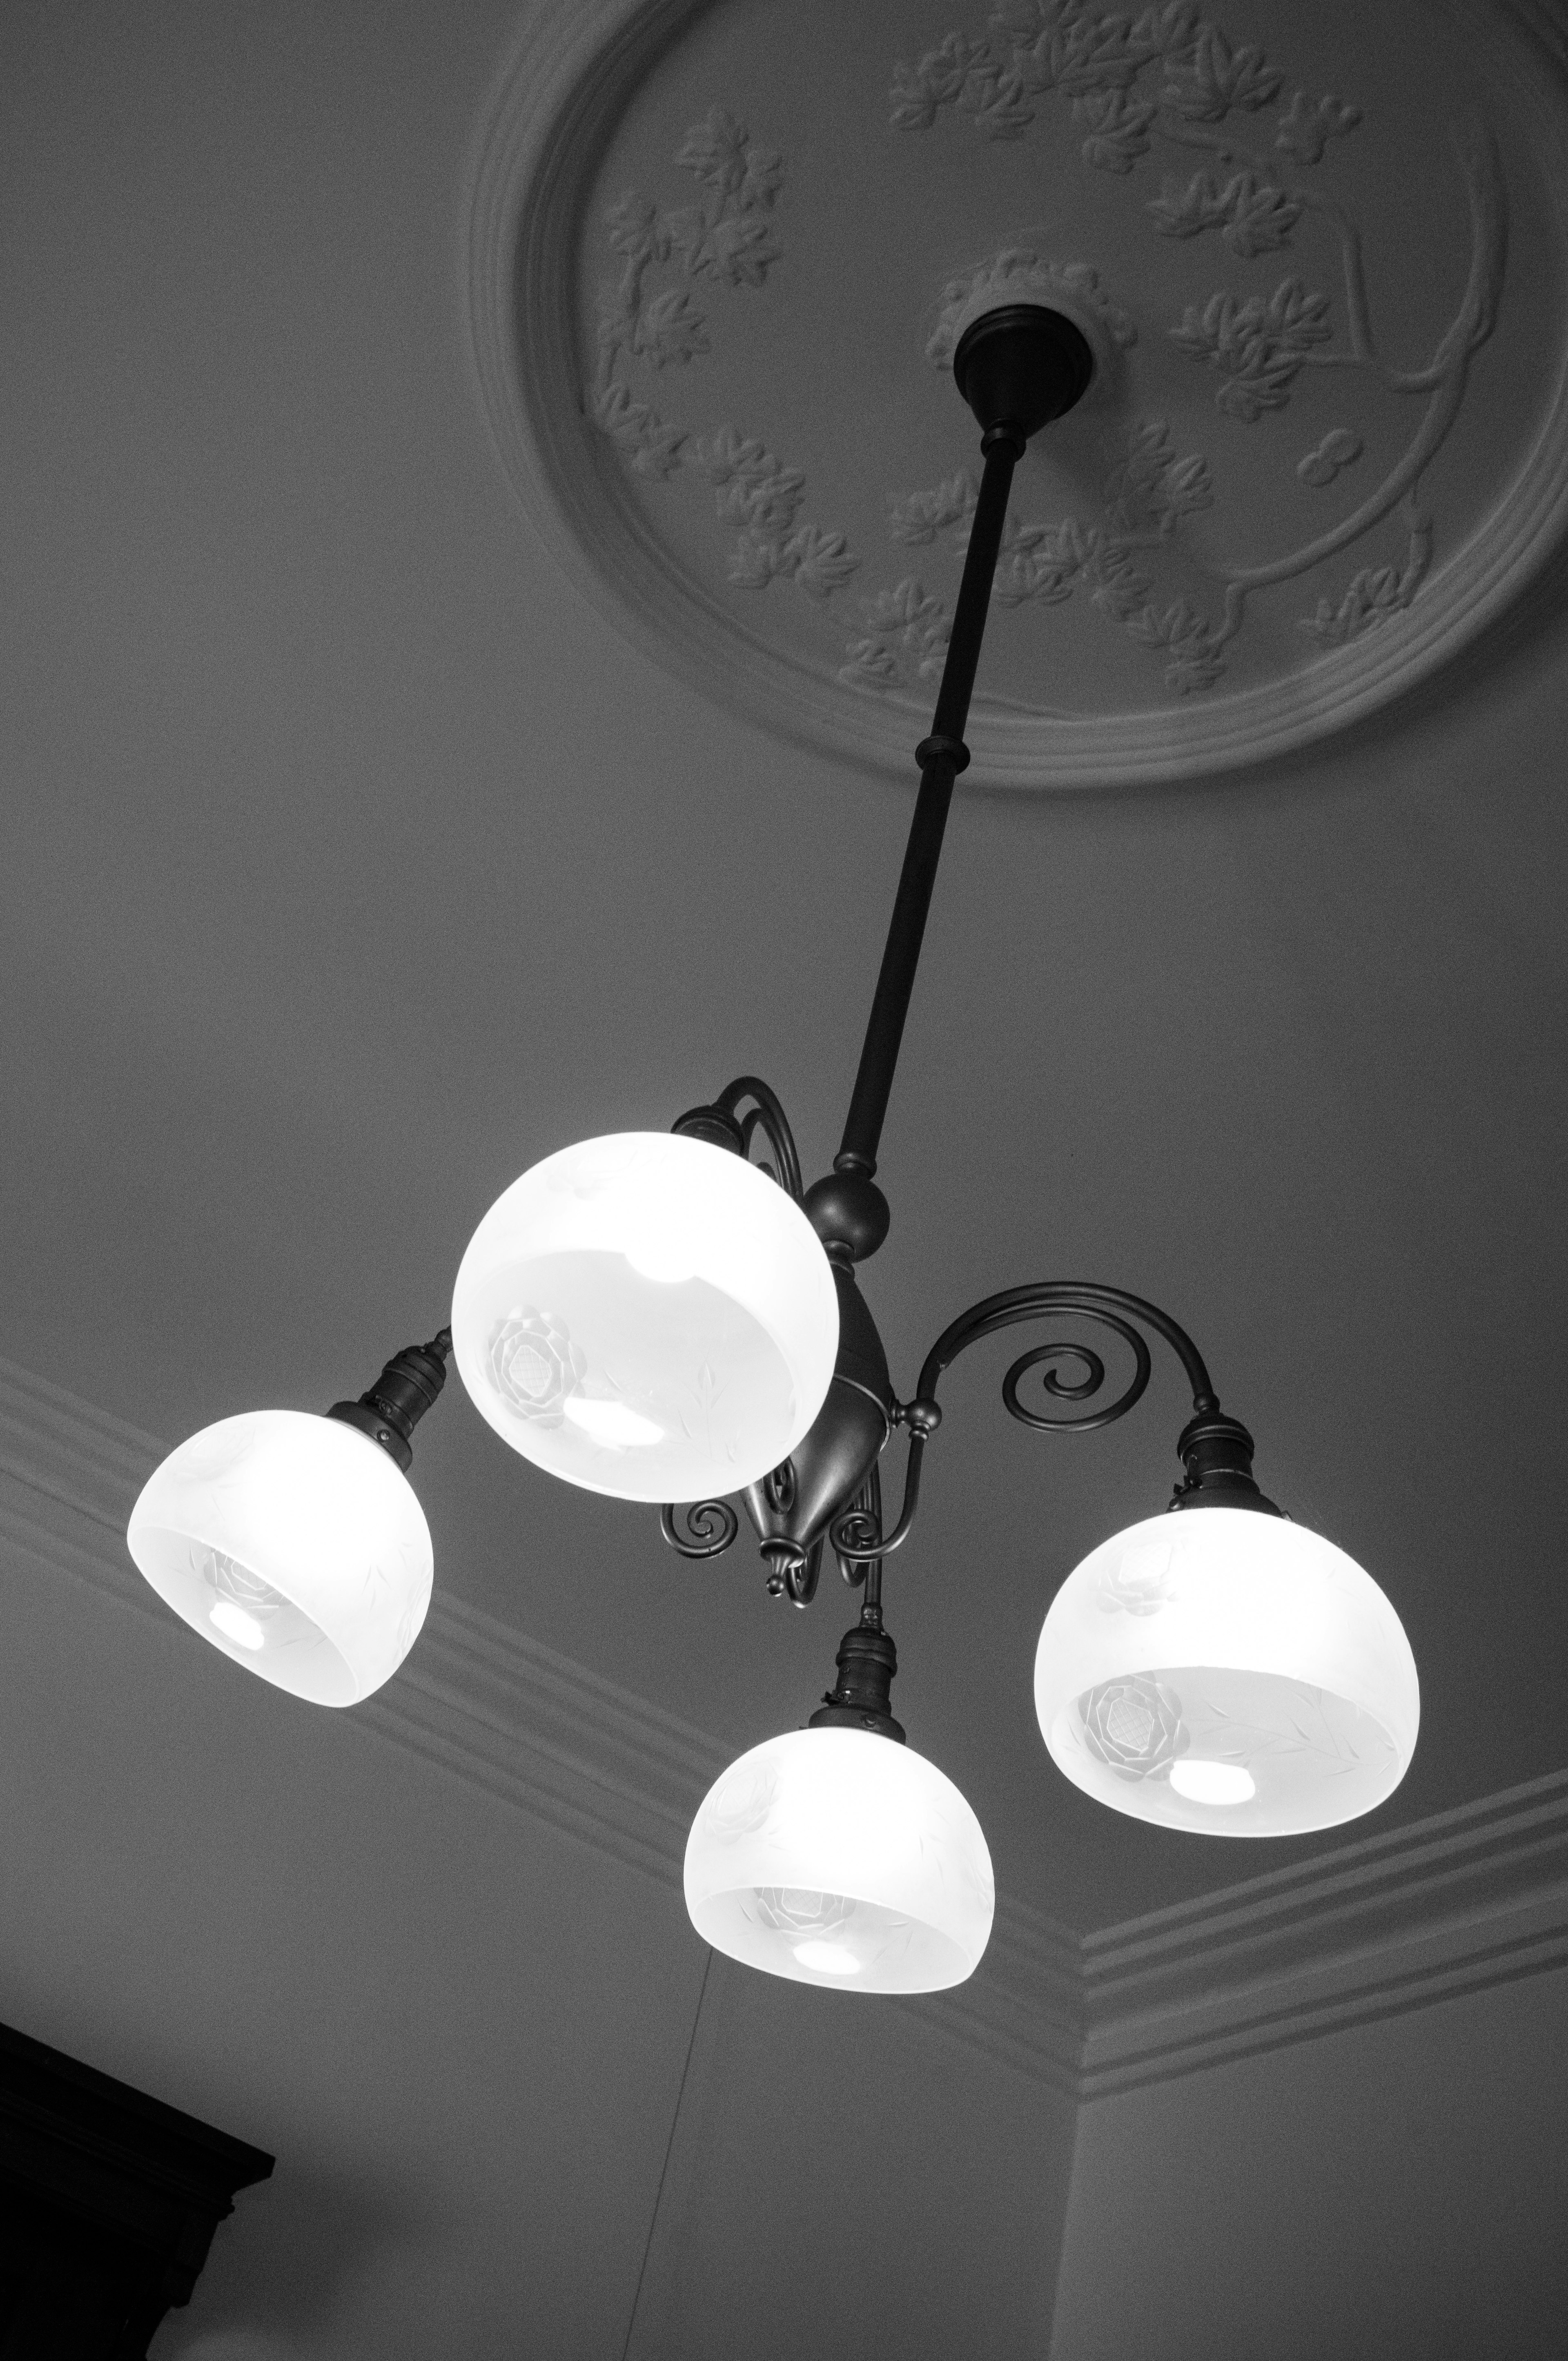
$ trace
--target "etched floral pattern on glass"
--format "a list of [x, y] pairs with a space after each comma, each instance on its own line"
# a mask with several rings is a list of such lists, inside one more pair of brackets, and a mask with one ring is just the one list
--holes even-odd
[[581, 1387], [588, 1370], [586, 1356], [572, 1342], [565, 1323], [532, 1306], [523, 1306], [499, 1323], [491, 1339], [488, 1355], [490, 1376], [497, 1393], [522, 1418], [544, 1428], [562, 1424], [565, 1400]]
[[1151, 1675], [1137, 1675], [1105, 1682], [1085, 1693], [1078, 1701], [1085, 1744], [1089, 1752], [1123, 1781], [1138, 1782], [1152, 1778], [1168, 1778], [1171, 1764], [1190, 1749], [1190, 1735], [1183, 1723], [1181, 1701], [1177, 1693]]

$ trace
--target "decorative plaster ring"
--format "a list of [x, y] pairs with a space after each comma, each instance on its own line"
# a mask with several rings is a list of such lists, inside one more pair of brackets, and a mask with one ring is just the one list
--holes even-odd
[[[632, 96], [695, 17], [690, 0], [543, 0], [503, 66], [477, 134], [469, 180], [466, 298], [470, 349], [494, 445], [524, 512], [602, 613], [652, 656], [703, 693], [790, 739], [907, 775], [940, 642], [931, 632], [917, 692], [872, 697], [774, 644], [672, 552], [627, 497], [617, 455], [584, 419], [578, 246], [584, 212], [606, 147]], [[1541, 392], [1541, 424], [1516, 477], [1464, 544], [1432, 569], [1430, 527], [1410, 503], [1409, 553], [1399, 565], [1366, 567], [1299, 627], [1327, 653], [1324, 661], [1257, 687], [1157, 709], [1071, 716], [979, 702], [970, 724], [971, 782], [997, 787], [1067, 789], [1175, 781], [1261, 762], [1318, 741], [1387, 703], [1435, 672], [1511, 602], [1549, 557], [1568, 522], [1568, 362], [1559, 335]], [[1547, 173], [1557, 250], [1568, 256], [1568, 137], [1563, 27], [1544, 0], [1431, 0], [1497, 67], [1508, 82], [1509, 134], [1563, 168]], [[1069, 291], [1080, 325], [1109, 359], [1127, 350], [1094, 272]], [[1311, 163], [1304, 95], [1296, 92], [1277, 144]], [[960, 312], [980, 291], [972, 282], [960, 302], [955, 280], [931, 343], [939, 346], [951, 303]], [[1073, 271], [1016, 247], [1018, 269]], [[1230, 331], [1190, 319], [1182, 333], [1211, 338]], [[1329, 481], [1326, 464], [1299, 474], [1302, 485]], [[1212, 202], [1256, 202], [1227, 185]], [[1354, 111], [1344, 107], [1323, 135], [1347, 127]], [[1198, 181], [1179, 202], [1211, 202]]]
[[1094, 357], [1094, 376], [1083, 401], [1104, 403], [1113, 379], [1115, 354], [1137, 342], [1136, 323], [1101, 289], [1099, 271], [1085, 262], [1064, 264], [1040, 256], [1033, 247], [1007, 247], [968, 276], [951, 280], [944, 291], [941, 313], [926, 346], [927, 357], [938, 368], [949, 369], [957, 346], [970, 324], [987, 313], [1008, 304], [1035, 303], [1046, 305], [1071, 320], [1084, 336]]

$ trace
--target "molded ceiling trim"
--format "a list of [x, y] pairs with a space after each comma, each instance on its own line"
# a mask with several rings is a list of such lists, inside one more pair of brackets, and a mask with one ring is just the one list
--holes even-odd
[[[1081, 1935], [1022, 1905], [1003, 1901], [981, 1973], [953, 1993], [905, 2003], [931, 2026], [1080, 2100], [1165, 2080], [1568, 1963], [1568, 1768], [1164, 1910]], [[344, 1718], [355, 1728], [397, 1744], [595, 1852], [666, 1884], [678, 1881], [691, 1813], [733, 1751], [719, 1741], [450, 1595], [438, 1590], [415, 1653], [386, 1689]], [[169, 1613], [130, 1565], [123, 1537], [131, 1502], [167, 1446], [14, 1364], [0, 1361], [0, 1541], [49, 1573], [63, 1574], [169, 1628]]]

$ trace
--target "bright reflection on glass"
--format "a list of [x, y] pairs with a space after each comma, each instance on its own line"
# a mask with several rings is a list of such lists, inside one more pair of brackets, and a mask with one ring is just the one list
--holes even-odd
[[433, 1558], [428, 1527], [413, 1489], [391, 1458], [371, 1439], [345, 1422], [285, 1410], [249, 1413], [220, 1422], [186, 1441], [156, 1469], [134, 1508], [126, 1535], [131, 1556], [149, 1584], [193, 1629], [246, 1669], [313, 1703], [347, 1707], [373, 1692], [395, 1672], [422, 1625], [431, 1593]]
[[259, 1650], [266, 1644], [266, 1633], [256, 1619], [228, 1598], [219, 1598], [210, 1610], [209, 1621], [230, 1640], [249, 1650]]
[[927, 1992], [959, 1983], [974, 1971], [989, 1939], [995, 1897], [989, 1853], [974, 1813], [946, 1774], [906, 1747], [859, 1730], [827, 1728], [793, 1731], [750, 1751], [719, 1778], [697, 1813], [685, 1854], [685, 1884], [688, 1910], [698, 1933], [718, 1950], [778, 1976], [870, 1992]]
[[664, 1430], [654, 1422], [640, 1415], [621, 1402], [573, 1396], [563, 1404], [565, 1418], [586, 1433], [595, 1443], [616, 1447], [631, 1447], [654, 1444], [663, 1439]]
[[808, 1969], [837, 1977], [861, 1973], [861, 1961], [855, 1952], [843, 1946], [821, 1940], [808, 1940], [793, 1946], [795, 1958]]
[[1366, 1573], [1334, 1545], [1293, 1521], [1246, 1509], [1187, 1509], [1150, 1519], [1104, 1543], [1067, 1578], [1047, 1614], [1036, 1662], [1036, 1708], [1051, 1756], [1069, 1779], [1113, 1809], [1173, 1827], [1234, 1836], [1277, 1836], [1332, 1827], [1375, 1808], [1398, 1785], [1413, 1754], [1420, 1720], [1419, 1678], [1406, 1635], [1388, 1600]]
[[1172, 1788], [1193, 1802], [1223, 1807], [1245, 1802], [1255, 1795], [1257, 1785], [1250, 1772], [1241, 1765], [1205, 1760], [1193, 1761], [1180, 1760], [1173, 1763], [1169, 1773]]
[[595, 1139], [553, 1155], [523, 1174], [492, 1206], [472, 1238], [457, 1274], [452, 1316], [455, 1364], [482, 1415], [511, 1447], [551, 1472], [588, 1488], [644, 1502], [685, 1501], [732, 1492], [773, 1470], [799, 1443], [827, 1395], [838, 1346], [838, 1297], [824, 1249], [799, 1206], [767, 1175], [725, 1149], [681, 1136], [635, 1133]]

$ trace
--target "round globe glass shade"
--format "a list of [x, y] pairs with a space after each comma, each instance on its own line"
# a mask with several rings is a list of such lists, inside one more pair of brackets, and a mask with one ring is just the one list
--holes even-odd
[[131, 1556], [148, 1583], [192, 1628], [244, 1668], [314, 1704], [352, 1706], [381, 1686], [398, 1669], [423, 1623], [432, 1591], [433, 1551], [428, 1525], [414, 1491], [390, 1457], [373, 1440], [343, 1422], [308, 1413], [271, 1410], [221, 1420], [183, 1443], [156, 1470], [135, 1504], [126, 1535]]
[[730, 1766], [710, 1790], [694, 1821], [685, 1861], [685, 1897], [696, 1930], [715, 1949], [765, 1971], [799, 1982], [864, 1993], [914, 1993], [943, 1989], [970, 1977], [986, 1948], [994, 1914], [994, 1883], [986, 1842], [971, 1807], [944, 1773], [905, 1746], [859, 1730], [827, 1728], [792, 1731], [756, 1747]]
[[1162, 1825], [1215, 1835], [1270, 1837], [1322, 1829], [1370, 1811], [1395, 1789], [1411, 1761], [1420, 1720], [1419, 1680], [1408, 1639], [1387, 1598], [1366, 1573], [1337, 1547], [1295, 1522], [1249, 1510], [1190, 1509], [1152, 1518], [1104, 1542], [1067, 1578], [1047, 1614], [1035, 1664], [1036, 1713], [1052, 1759], [1072, 1783], [1115, 1809]]
[[782, 1188], [735, 1153], [682, 1136], [634, 1133], [598, 1138], [561, 1151], [526, 1171], [490, 1208], [470, 1242], [456, 1276], [452, 1321], [455, 1365], [479, 1411], [508, 1444], [551, 1473], [589, 1489], [640, 1501], [685, 1501], [731, 1492], [764, 1476], [787, 1457], [815, 1419], [830, 1385], [838, 1345], [838, 1301], [829, 1263], [809, 1221]]

